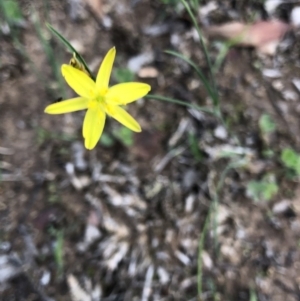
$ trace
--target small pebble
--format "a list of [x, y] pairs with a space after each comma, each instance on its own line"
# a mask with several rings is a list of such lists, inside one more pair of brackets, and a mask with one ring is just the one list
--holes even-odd
[[168, 33], [170, 29], [170, 25], [168, 24], [157, 24], [159, 25], [154, 25], [145, 27], [143, 31], [146, 35], [154, 37], [160, 36]]
[[194, 204], [196, 199], [196, 195], [194, 194], [188, 194], [190, 195], [186, 198], [185, 203], [185, 212], [190, 213], [192, 212]]
[[204, 17], [206, 16], [212, 12], [218, 9], [219, 8], [218, 4], [214, 1], [209, 1], [208, 4], [201, 6], [200, 10], [199, 8], [199, 14], [202, 16], [200, 17]]
[[153, 67], [144, 67], [139, 70], [138, 75], [141, 78], [155, 78], [157, 77], [159, 73], [157, 69]]
[[282, 77], [282, 73], [277, 69], [264, 69], [262, 72], [265, 77], [272, 78], [277, 78]]
[[300, 25], [300, 7], [298, 6], [296, 7], [292, 10], [290, 20], [291, 18], [291, 22], [294, 26], [299, 27]]
[[71, 175], [75, 175], [74, 174], [75, 169], [74, 164], [69, 162], [70, 163], [67, 163], [65, 167], [67, 174]]
[[170, 276], [168, 272], [162, 267], [158, 267], [157, 272], [159, 279], [161, 284], [165, 284], [169, 282], [170, 278]]
[[277, 90], [278, 91], [282, 91], [284, 87], [284, 86], [281, 80], [274, 80], [272, 83], [273, 88]]
[[199, 176], [196, 171], [192, 169], [188, 169], [188, 170], [184, 172], [183, 177], [183, 182], [182, 184], [186, 192], [187, 191], [188, 191], [196, 184], [199, 177]]
[[134, 73], [136, 73], [140, 70], [143, 65], [148, 64], [153, 62], [154, 58], [154, 57], [153, 53], [149, 53], [151, 52], [147, 53], [143, 53], [137, 56], [133, 57], [129, 60], [127, 65], [128, 69]]
[[170, 39], [170, 43], [174, 46], [179, 46], [182, 40], [180, 36], [177, 34], [175, 33], [171, 35]]
[[107, 29], [110, 29], [112, 26], [112, 19], [109, 17], [105, 15], [104, 17], [103, 15], [102, 22], [103, 26]]
[[275, 204], [272, 209], [273, 213], [277, 215], [283, 214], [289, 210], [290, 209], [291, 201], [289, 200], [284, 200], [280, 201], [281, 202]]
[[226, 130], [223, 126], [218, 126], [214, 131], [214, 136], [217, 138], [222, 140], [226, 140], [228, 136], [228, 134]]
[[41, 285], [45, 286], [49, 284], [51, 277], [51, 273], [48, 271], [44, 271], [40, 280]]
[[201, 255], [203, 263], [203, 264], [206, 269], [211, 270], [213, 267], [213, 262], [208, 252], [204, 251], [203, 250]]
[[72, 176], [71, 181], [72, 184], [76, 190], [81, 190], [86, 187], [90, 185], [91, 183], [91, 178], [87, 176], [84, 175], [80, 177]]
[[298, 96], [294, 91], [290, 90], [286, 90], [282, 92], [282, 93], [284, 97], [287, 101], [294, 101], [298, 100]]
[[221, 254], [233, 264], [236, 265], [239, 263], [240, 259], [240, 257], [236, 250], [231, 246], [229, 245], [222, 245], [220, 250]]

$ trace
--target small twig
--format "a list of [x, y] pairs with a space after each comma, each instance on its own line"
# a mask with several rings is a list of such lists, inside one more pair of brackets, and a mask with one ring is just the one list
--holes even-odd
[[154, 171], [157, 173], [160, 173], [173, 158], [179, 155], [185, 151], [186, 149], [186, 147], [179, 147], [177, 148], [172, 150], [163, 157], [159, 163], [154, 167]]
[[144, 286], [143, 290], [142, 295], [141, 301], [148, 301], [149, 298], [151, 293], [151, 286], [153, 278], [154, 273], [154, 269], [153, 265], [150, 265], [148, 268], [146, 275]]

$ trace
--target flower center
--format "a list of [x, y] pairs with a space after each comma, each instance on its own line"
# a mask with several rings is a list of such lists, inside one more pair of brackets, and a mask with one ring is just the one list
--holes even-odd
[[97, 95], [97, 97], [95, 99], [96, 102], [101, 104], [102, 103], [106, 102], [105, 101], [105, 97], [101, 95]]
[[93, 108], [96, 109], [99, 105], [103, 110], [103, 106], [104, 106], [106, 102], [105, 100], [105, 96], [108, 90], [108, 88], [100, 88], [100, 89], [93, 91], [91, 91], [91, 97], [88, 106], [89, 108]]

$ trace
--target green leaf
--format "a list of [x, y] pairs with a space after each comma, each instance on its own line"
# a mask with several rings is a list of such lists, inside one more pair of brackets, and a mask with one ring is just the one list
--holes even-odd
[[261, 201], [268, 201], [270, 200], [277, 194], [278, 190], [278, 186], [272, 176], [273, 175], [267, 175], [260, 181], [250, 181], [247, 186], [247, 195], [255, 200], [256, 202]]
[[64, 264], [64, 235], [63, 230], [54, 231], [56, 237], [56, 240], [54, 244], [54, 257], [56, 265], [58, 271], [58, 275], [60, 278], [63, 272]]
[[260, 117], [259, 122], [259, 126], [262, 133], [266, 134], [274, 132], [276, 129], [276, 125], [272, 119], [268, 114], [264, 114]]
[[300, 155], [290, 148], [286, 148], [282, 151], [281, 155], [281, 159], [284, 165], [288, 168], [292, 169], [298, 175], [300, 175]]
[[130, 147], [131, 146], [133, 145], [133, 132], [129, 129], [125, 127], [120, 127], [120, 128], [113, 131], [113, 135], [126, 146]]
[[113, 76], [115, 80], [119, 83], [127, 82], [131, 82], [134, 81], [135, 75], [132, 71], [127, 68], [115, 68], [113, 72]]
[[100, 140], [100, 144], [106, 147], [110, 147], [114, 144], [114, 140], [111, 136], [106, 133], [103, 133], [101, 136]]
[[48, 23], [46, 23], [46, 25], [51, 32], [68, 48], [71, 52], [76, 54], [76, 58], [83, 64], [85, 68], [88, 72], [93, 80], [95, 80], [95, 79], [92, 73], [88, 67], [84, 59], [83, 58], [70, 43], [66, 38], [65, 38], [55, 29]]
[[254, 289], [254, 288], [251, 287], [250, 290], [250, 300], [248, 301], [257, 301], [258, 300], [257, 297], [256, 293]]
[[23, 18], [22, 14], [17, 2], [15, 2], [17, 1], [7, 0], [2, 2], [3, 6], [4, 14], [8, 21], [9, 22], [16, 22], [22, 20]]

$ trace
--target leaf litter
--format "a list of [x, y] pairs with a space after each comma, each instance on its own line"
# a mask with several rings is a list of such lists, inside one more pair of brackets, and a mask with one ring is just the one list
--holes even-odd
[[[16, 298], [30, 296], [35, 300], [109, 300], [113, 299], [130, 300], [197, 300], [198, 259], [203, 261], [202, 298], [208, 300], [220, 299], [248, 300], [253, 286], [260, 300], [294, 300], [297, 293], [299, 266], [298, 240], [300, 235], [297, 181], [286, 178], [279, 162], [263, 155], [267, 148], [278, 154], [282, 145], [290, 145], [291, 141], [274, 110], [271, 101], [286, 106], [285, 119], [296, 130], [299, 125], [299, 117], [295, 110], [298, 100], [286, 101], [291, 97], [285, 91], [293, 91], [299, 72], [295, 66], [296, 48], [290, 44], [284, 50], [276, 46], [290, 26], [282, 21], [258, 22], [250, 25], [240, 22], [237, 28], [248, 33], [242, 45], [255, 47], [261, 51], [270, 42], [273, 46], [272, 58], [262, 59], [250, 50], [230, 49], [216, 75], [223, 101], [222, 108], [242, 143], [242, 147], [234, 140], [227, 140], [224, 128], [208, 115], [191, 109], [187, 110], [170, 104], [147, 101], [131, 109], [133, 113], [139, 112], [146, 135], [134, 137], [134, 145], [125, 146], [116, 141], [110, 146], [101, 146], [93, 153], [87, 153], [82, 148], [78, 124], [79, 116], [73, 116], [73, 132], [79, 136], [72, 142], [58, 139], [48, 139], [36, 147], [34, 141], [33, 128], [39, 123], [49, 131], [64, 132], [67, 124], [52, 123], [39, 114], [45, 103], [40, 104], [41, 94], [49, 104], [53, 101], [36, 83], [36, 79], [29, 73], [27, 63], [23, 62], [27, 77], [22, 78], [15, 74], [19, 87], [13, 91], [1, 83], [0, 95], [1, 139], [1, 173], [9, 165], [9, 171], [21, 171], [20, 183], [1, 183], [0, 200], [5, 206], [0, 211], [3, 222], [3, 242], [9, 242], [10, 248], [0, 248], [3, 258], [3, 285], [1, 291], [6, 299], [12, 293]], [[156, 24], [168, 24], [170, 19], [158, 20], [157, 12], [166, 9], [165, 4], [136, 1], [132, 4], [135, 9], [133, 15], [128, 12], [128, 4], [122, 1], [119, 6], [109, 2], [102, 10], [112, 21], [112, 26], [101, 29], [101, 44], [90, 41], [100, 33], [86, 11], [81, 15], [75, 11], [51, 10], [55, 26], [65, 19], [82, 20], [78, 23], [68, 23], [64, 33], [71, 39], [78, 39], [85, 45], [86, 55], [92, 61], [94, 56], [105, 53], [112, 42], [110, 38], [122, 41], [122, 66], [144, 53], [152, 54], [134, 64], [134, 72], [138, 72], [150, 65], [157, 69], [159, 76], [147, 78], [159, 93], [188, 101], [209, 104], [200, 83], [192, 89], [187, 88], [195, 78], [189, 66], [162, 54], [173, 40], [172, 47], [191, 56], [204, 68], [203, 54], [198, 47], [185, 16], [171, 10], [170, 15], [178, 26], [170, 32], [158, 28], [159, 33], [146, 36], [130, 34], [132, 28], [157, 30]], [[271, 171], [282, 185], [280, 193], [268, 203], [255, 203], [244, 195], [249, 180], [260, 181], [266, 171]], [[230, 170], [225, 179], [216, 214], [209, 225], [203, 249], [199, 255], [199, 242], [217, 184], [228, 160], [240, 162], [240, 166]], [[52, 248], [55, 231], [64, 229], [63, 257], [65, 270], [62, 279], [58, 277]], [[224, 22], [213, 23], [212, 15], [220, 12], [219, 19], [227, 19], [225, 5], [236, 15], [246, 13], [227, 3], [218, 10], [218, 1], [207, 1], [206, 11], [201, 5], [206, 21], [215, 26]], [[277, 125], [273, 138], [265, 143], [258, 132], [257, 125], [263, 111], [271, 114]], [[36, 54], [36, 66], [47, 66], [32, 32], [25, 28], [23, 33], [30, 53]], [[23, 265], [13, 265], [9, 259], [16, 253], [32, 262], [25, 274], [19, 270]], [[267, 96], [268, 86], [278, 79], [284, 88], [270, 100]], [[201, 159], [196, 161], [189, 145], [188, 134], [194, 135], [195, 146], [201, 154]], [[26, 108], [20, 110], [20, 99], [31, 99]], [[11, 117], [23, 121], [24, 128], [18, 128]], [[6, 39], [2, 44], [4, 49], [14, 49]], [[27, 226], [22, 235], [15, 235], [22, 225]], [[260, 13], [256, 6], [248, 6], [251, 13]], [[255, 35], [263, 28], [268, 28], [263, 37]], [[15, 53], [7, 50], [3, 62]], [[215, 49], [211, 43], [211, 54], [215, 56]], [[83, 37], [80, 33], [86, 30], [90, 33]], [[146, 144], [147, 140], [151, 141], [152, 150]], [[287, 198], [285, 192], [296, 195]], [[146, 17], [141, 20], [140, 11]], [[12, 84], [10, 78], [4, 83]], [[223, 36], [230, 39], [234, 36]]]

